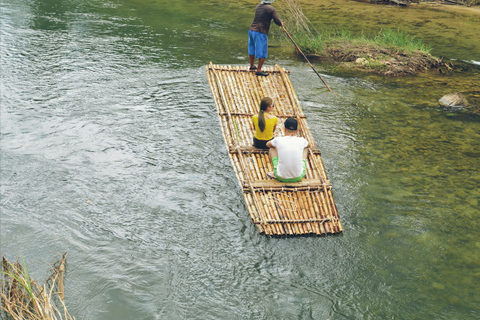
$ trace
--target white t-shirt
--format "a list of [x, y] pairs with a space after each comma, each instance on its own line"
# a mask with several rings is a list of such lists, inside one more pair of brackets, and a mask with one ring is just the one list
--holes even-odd
[[277, 147], [278, 156], [279, 160], [277, 168], [277, 175], [285, 179], [290, 179], [299, 177], [302, 173], [303, 169], [302, 162], [303, 164], [303, 150], [308, 146], [308, 141], [302, 137], [292, 136], [275, 137], [271, 142], [273, 147]]

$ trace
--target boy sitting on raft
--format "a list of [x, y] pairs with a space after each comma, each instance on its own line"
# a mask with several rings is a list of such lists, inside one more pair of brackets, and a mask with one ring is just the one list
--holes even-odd
[[272, 162], [274, 168], [274, 172], [268, 172], [267, 175], [272, 178], [275, 178], [281, 182], [298, 182], [306, 175], [306, 159], [308, 155], [308, 148], [310, 144], [305, 138], [295, 136], [298, 132], [298, 123], [296, 119], [292, 118], [288, 118], [284, 124], [284, 132], [285, 136], [281, 137], [277, 137], [267, 142], [267, 147], [269, 147], [269, 156]]

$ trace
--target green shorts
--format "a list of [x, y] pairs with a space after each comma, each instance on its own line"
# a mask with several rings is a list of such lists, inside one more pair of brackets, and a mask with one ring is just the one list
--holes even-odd
[[277, 179], [281, 182], [298, 182], [305, 176], [306, 172], [306, 160], [304, 159], [302, 159], [302, 165], [303, 169], [302, 173], [300, 177], [288, 179], [284, 179], [278, 176], [277, 173], [277, 168], [279, 160], [278, 157], [276, 157], [272, 159], [272, 163], [274, 168], [274, 173]]

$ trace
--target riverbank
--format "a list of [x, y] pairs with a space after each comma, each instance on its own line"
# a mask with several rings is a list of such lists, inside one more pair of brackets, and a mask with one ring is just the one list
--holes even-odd
[[[312, 34], [300, 31], [293, 37], [300, 43], [310, 45], [314, 50], [305, 49], [304, 53], [316, 64], [321, 63], [324, 69], [335, 74], [386, 76], [393, 81], [406, 81], [405, 76], [420, 87], [426, 78], [430, 85], [441, 84], [440, 94], [434, 99], [438, 99], [444, 94], [461, 91], [467, 98], [474, 113], [478, 114], [479, 101], [477, 95], [475, 75], [469, 76], [469, 72], [477, 73], [476, 68], [480, 59], [475, 53], [480, 51], [477, 35], [480, 30], [480, 7], [468, 7], [431, 3], [412, 4], [407, 7], [401, 6], [375, 4], [346, 0], [335, 2], [328, 0], [320, 0], [314, 4], [309, 1], [301, 2], [303, 12], [307, 12]], [[386, 30], [401, 36], [397, 41], [378, 43], [377, 39], [383, 37]], [[296, 24], [287, 24], [287, 29], [294, 31]], [[313, 38], [321, 38], [318, 43], [311, 44]], [[411, 75], [416, 75], [417, 80], [412, 80]], [[375, 41], [368, 42], [369, 38]], [[343, 38], [343, 34], [349, 35]]]
[[325, 44], [322, 53], [315, 53], [308, 55], [312, 58], [336, 63], [334, 68], [348, 70], [355, 70], [387, 76], [409, 76], [416, 75], [421, 72], [436, 68], [440, 70], [450, 71], [453, 68], [451, 62], [445, 62], [440, 58], [435, 57], [426, 52], [420, 51], [409, 53], [401, 51], [394, 47], [386, 47], [368, 43], [358, 44], [354, 42], [334, 41]]
[[[334, 62], [333, 68], [340, 69], [355, 70], [388, 76], [410, 76], [432, 69], [438, 69], [440, 73], [448, 72], [453, 68], [450, 60], [458, 57], [438, 54], [438, 37], [452, 38], [452, 47], [458, 42], [458, 48], [475, 45], [476, 35], [468, 33], [475, 29], [480, 21], [480, 6], [472, 7], [425, 2], [403, 6], [384, 4], [374, 4], [363, 1], [336, 1], [322, 0], [314, 4], [307, 0], [300, 3], [291, 2], [284, 14], [294, 23], [288, 23], [287, 28], [296, 29], [295, 38], [300, 40], [299, 46], [309, 57], [318, 61]], [[315, 26], [312, 33], [302, 27], [308, 25], [297, 12], [300, 11], [308, 12], [310, 22], [327, 21], [310, 17], [312, 12], [327, 13], [336, 22], [317, 28], [315, 23], [311, 23]], [[351, 10], [357, 11], [359, 20], [364, 22], [352, 24], [348, 19]], [[391, 30], [389, 37], [393, 34], [392, 41], [384, 42], [384, 35]], [[399, 26], [396, 28], [385, 29], [384, 24]], [[353, 34], [346, 39], [343, 33]], [[340, 22], [346, 18], [347, 24]], [[428, 39], [423, 40], [424, 34]], [[433, 32], [437, 34], [429, 36]]]
[[[299, 0], [303, 11], [312, 25], [314, 31], [331, 30], [335, 29], [342, 30], [349, 30], [356, 33], [373, 34], [385, 29], [400, 30], [424, 42], [432, 47], [431, 54], [436, 57], [469, 61], [480, 61], [480, 57], [476, 53], [480, 52], [480, 43], [477, 39], [480, 32], [480, 6], [470, 7], [455, 5], [449, 5], [437, 3], [422, 3], [405, 6], [378, 4], [348, 0]], [[287, 25], [288, 31], [293, 27]]]

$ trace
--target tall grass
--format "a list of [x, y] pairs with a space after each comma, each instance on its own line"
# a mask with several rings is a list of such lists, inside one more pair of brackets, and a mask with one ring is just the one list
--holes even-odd
[[325, 31], [317, 35], [311, 35], [300, 32], [293, 32], [292, 36], [302, 51], [307, 54], [322, 54], [327, 47], [335, 47], [346, 46], [346, 43], [357, 46], [381, 47], [409, 54], [416, 52], [430, 53], [431, 46], [423, 43], [422, 39], [411, 36], [399, 30], [395, 31], [391, 29], [380, 30], [377, 34], [368, 35], [364, 34], [354, 35], [348, 30]]
[[385, 29], [387, 30], [382, 30], [376, 35], [371, 36], [366, 38], [364, 41], [371, 41], [377, 44], [387, 46], [391, 46], [400, 49], [409, 53], [420, 51], [428, 53], [431, 51], [431, 46], [423, 43], [423, 41], [421, 38], [417, 38], [397, 29], [397, 31], [390, 29]]
[[63, 282], [66, 260], [66, 253], [58, 262], [53, 265], [51, 276], [47, 279], [43, 287], [31, 278], [26, 267], [25, 261], [12, 263], [4, 257], [2, 263], [0, 295], [0, 319], [23, 320], [75, 320], [67, 311], [64, 300]]

